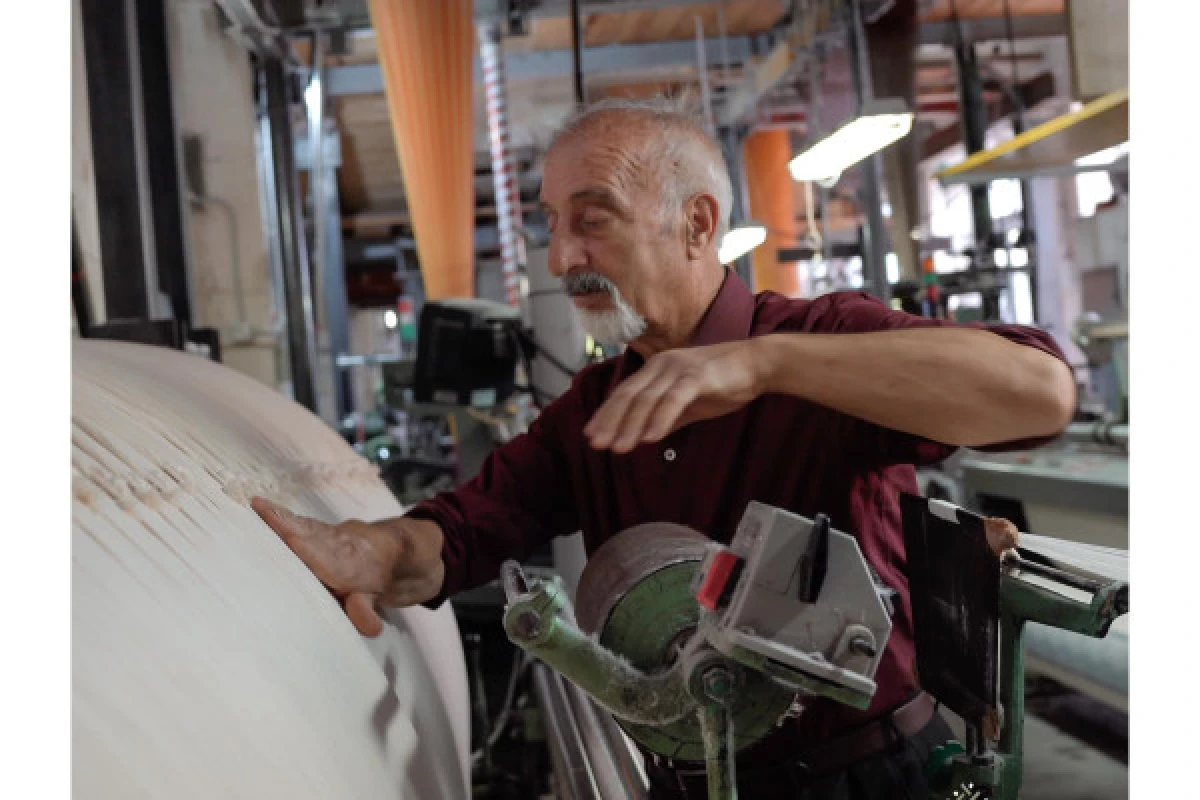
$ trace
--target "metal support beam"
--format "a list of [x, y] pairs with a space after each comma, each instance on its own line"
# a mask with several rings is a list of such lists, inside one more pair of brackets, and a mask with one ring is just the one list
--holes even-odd
[[[744, 132], [733, 126], [727, 126], [719, 129], [719, 138], [733, 190], [730, 220], [733, 225], [747, 221], [749, 217], [749, 204], [744, 169], [742, 161], [742, 143], [744, 139]], [[731, 265], [734, 270], [750, 289], [754, 291], [753, 270], [750, 256], [748, 252]]]
[[130, 60], [132, 26], [125, 3], [100, 0], [80, 0], [90, 116], [100, 248], [105, 300], [104, 318], [110, 321], [122, 319], [147, 320], [150, 312], [144, 230], [148, 222], [143, 219], [141, 204], [142, 195], [134, 102], [136, 76]]
[[[582, 49], [582, 69], [590, 78], [628, 71], [695, 67], [695, 42], [676, 41], [623, 45], [611, 45]], [[505, 54], [505, 72], [509, 80], [527, 80], [555, 76], [573, 76], [573, 54], [570, 48]], [[330, 96], [383, 93], [382, 77], [378, 63], [329, 68], [327, 90]], [[724, 39], [709, 37], [704, 42], [706, 52], [713, 55], [709, 67], [743, 64], [753, 55], [753, 36], [731, 36]], [[1016, 39], [1061, 35], [1067, 32], [1065, 14], [1013, 18], [1013, 34]], [[964, 36], [968, 41], [997, 40], [1006, 38], [1003, 18], [963, 20]], [[946, 44], [953, 41], [954, 29], [948, 22], [924, 23], [920, 26], [921, 44]], [[792, 47], [788, 53], [776, 57], [785, 65], [791, 64], [796, 48]], [[482, 82], [482, 72], [477, 57], [474, 63], [474, 81]], [[545, 16], [569, 17], [569, 4], [563, 1], [561, 14], [556, 12]], [[583, 13], [589, 13], [589, 3], [583, 2]]]
[[[968, 156], [980, 152], [986, 148], [986, 134], [989, 121], [987, 110], [983, 98], [982, 81], [979, 73], [974, 44], [961, 39], [955, 43], [955, 59], [958, 77], [959, 101], [964, 145]], [[992, 236], [993, 228], [989, 197], [989, 184], [970, 186], [972, 215], [976, 242], [982, 252], [987, 251], [987, 244]]]
[[[882, 160], [877, 152], [858, 167], [861, 172], [863, 200], [867, 217], [864, 232], [864, 245], [863, 272], [865, 289], [885, 303], [890, 303], [890, 287], [886, 275], [887, 231], [882, 212], [881, 178]], [[847, 36], [851, 60], [851, 70], [856, 97], [860, 109], [874, 99], [860, 0], [849, 0]]]
[[189, 278], [189, 253], [185, 243], [184, 224], [184, 199], [181, 189], [181, 160], [178, 148], [163, 0], [136, 0], [138, 63], [140, 67], [147, 188], [153, 232], [153, 244], [158, 288], [168, 296], [174, 318], [190, 325], [192, 321]]
[[290, 111], [287, 73], [281, 61], [266, 58], [261, 68], [261, 95], [269, 125], [271, 154], [273, 169], [276, 218], [271, 222], [277, 228], [281, 254], [287, 325], [287, 336], [293, 396], [296, 401], [313, 411], [317, 411], [314, 372], [316, 361], [312, 293], [306, 241], [298, 200], [299, 196]]
[[[1068, 35], [1069, 31], [1066, 15], [1062, 13], [1015, 16], [1012, 20], [1012, 35], [1014, 39], [1043, 38]], [[1007, 39], [1009, 34], [1003, 16], [959, 20], [963, 39], [969, 43]], [[956, 35], [955, 21], [949, 20], [921, 23], [920, 28], [920, 44], [934, 44], [953, 45]]]
[[[694, 68], [696, 43], [690, 41], [625, 45], [614, 45], [582, 49], [582, 72], [589, 77], [626, 71], [651, 70], [684, 67]], [[557, 76], [569, 77], [574, 73], [573, 54], [570, 49], [505, 53], [504, 60], [507, 80], [526, 80]], [[327, 72], [327, 90], [330, 97], [384, 92], [382, 74], [378, 64], [331, 67]], [[732, 64], [742, 63], [751, 55], [750, 37], [730, 37], [724, 48]], [[710, 52], [722, 52], [719, 38], [705, 39], [705, 47]], [[477, 56], [474, 62], [474, 81], [482, 83], [482, 70]], [[723, 66], [718, 58], [710, 66]]]

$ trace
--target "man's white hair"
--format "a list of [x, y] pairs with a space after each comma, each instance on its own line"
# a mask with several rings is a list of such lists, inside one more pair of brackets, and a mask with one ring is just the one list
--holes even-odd
[[[657, 129], [655, 165], [663, 171], [661, 188], [664, 211], [669, 215], [679, 211], [688, 198], [699, 193], [708, 193], [716, 198], [718, 207], [718, 227], [716, 245], [728, 230], [733, 198], [733, 188], [720, 146], [709, 133], [702, 113], [697, 108], [695, 102], [686, 97], [657, 96], [645, 99], [607, 98], [585, 106], [570, 114], [552, 135], [550, 149], [561, 139], [582, 129], [597, 115], [608, 112], [622, 112], [635, 115]], [[689, 139], [704, 143], [709, 153], [701, 169], [687, 169], [681, 155]]]

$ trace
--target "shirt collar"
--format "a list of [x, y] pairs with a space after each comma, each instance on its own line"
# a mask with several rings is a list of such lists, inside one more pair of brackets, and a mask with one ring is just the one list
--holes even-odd
[[[698, 324], [689, 341], [689, 346], [695, 347], [719, 344], [748, 338], [751, 330], [755, 307], [755, 298], [746, 285], [734, 271], [726, 268], [723, 282], [714, 299]], [[614, 376], [614, 386], [644, 363], [644, 359], [634, 349], [626, 348]]]
[[688, 344], [693, 347], [719, 344], [749, 338], [755, 307], [755, 297], [735, 272], [727, 268], [722, 285], [710, 306], [700, 321]]

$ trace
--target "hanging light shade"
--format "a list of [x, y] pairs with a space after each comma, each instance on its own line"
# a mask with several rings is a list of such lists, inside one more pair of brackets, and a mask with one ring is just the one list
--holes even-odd
[[391, 125], [399, 159], [427, 300], [474, 296], [474, 233], [473, 72], [474, 38], [473, 3], [469, 0], [368, 0], [383, 77]]
[[843, 172], [908, 135], [911, 131], [914, 117], [902, 100], [887, 99], [874, 102], [856, 117], [791, 160], [787, 167], [795, 181], [812, 181], [827, 185], [834, 184]]

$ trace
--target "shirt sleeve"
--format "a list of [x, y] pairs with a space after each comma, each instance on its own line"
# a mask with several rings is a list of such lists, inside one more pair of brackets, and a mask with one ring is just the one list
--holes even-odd
[[[804, 329], [816, 333], [856, 333], [919, 328], [956, 327], [986, 330], [1016, 343], [1041, 350], [1067, 363], [1061, 350], [1048, 333], [1032, 327], [1002, 324], [962, 323], [926, 318], [891, 309], [873, 296], [864, 292], [839, 292], [826, 295], [814, 302], [814, 307], [824, 300], [826, 308], [818, 309]], [[919, 466], [935, 463], [952, 455], [959, 448], [920, 436], [885, 428], [860, 420], [865, 429], [868, 444], [886, 464], [910, 463]], [[998, 443], [972, 448], [984, 452], [1000, 452], [1030, 449], [1042, 446], [1058, 438], [1056, 434]]]
[[541, 413], [526, 432], [495, 450], [486, 458], [477, 477], [458, 488], [417, 504], [404, 515], [408, 518], [431, 520], [440, 526], [444, 538], [442, 555], [445, 571], [442, 592], [423, 605], [436, 609], [448, 598], [461, 591], [479, 586], [498, 577], [500, 565], [507, 559], [525, 561], [535, 549], [559, 535], [571, 534], [579, 528], [565, 452], [570, 442], [571, 421], [577, 417], [581, 402], [575, 385]]

